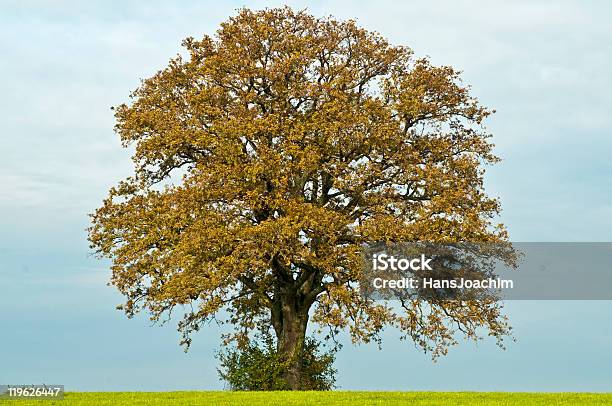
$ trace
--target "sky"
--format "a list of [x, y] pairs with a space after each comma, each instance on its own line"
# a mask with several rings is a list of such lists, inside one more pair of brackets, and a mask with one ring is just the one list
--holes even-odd
[[[3, 1], [0, 13], [0, 155], [0, 308], [4, 316], [0, 332], [0, 384], [62, 383], [71, 391], [223, 389], [215, 371], [220, 329], [214, 325], [200, 332], [187, 355], [178, 344], [179, 336], [172, 325], [152, 326], [145, 315], [129, 320], [113, 308], [123, 300], [108, 283], [108, 263], [92, 257], [85, 237], [90, 213], [96, 209], [110, 187], [131, 172], [130, 151], [122, 148], [113, 130], [112, 106], [125, 102], [140, 80], [163, 68], [179, 51], [182, 38], [214, 33], [220, 23], [242, 6], [257, 9], [287, 4], [320, 16], [355, 19], [362, 27], [380, 32], [393, 43], [410, 46], [418, 56], [429, 56], [434, 64], [451, 65], [463, 71], [462, 77], [483, 104], [498, 111], [486, 123], [502, 162], [488, 169], [485, 189], [502, 200], [502, 218], [513, 241], [611, 241], [612, 217], [612, 115], [612, 76], [608, 73], [612, 62], [612, 4], [604, 1], [405, 1], [217, 2], [195, 1], [174, 2], [138, 1], [120, 3], [65, 1]], [[461, 344], [436, 363], [408, 342], [399, 342], [397, 332], [387, 331], [381, 351], [374, 345], [352, 346], [348, 339], [336, 360], [340, 390], [612, 391], [612, 303], [607, 301], [509, 301], [506, 305], [516, 340], [500, 351], [491, 340]]]

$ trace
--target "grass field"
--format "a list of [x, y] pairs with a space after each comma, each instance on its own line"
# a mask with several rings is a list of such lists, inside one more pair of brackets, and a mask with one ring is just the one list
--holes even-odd
[[597, 405], [612, 404], [612, 394], [558, 393], [534, 393], [436, 392], [345, 392], [336, 391], [332, 392], [150, 392], [92, 393], [66, 393], [64, 400], [49, 401], [0, 400], [0, 404], [27, 405], [56, 405], [61, 406], [84, 405], [175, 405], [181, 406], [208, 405], [386, 405], [551, 405]]

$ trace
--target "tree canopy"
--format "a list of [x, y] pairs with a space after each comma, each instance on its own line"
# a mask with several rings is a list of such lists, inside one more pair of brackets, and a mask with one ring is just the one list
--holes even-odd
[[[483, 185], [483, 165], [497, 161], [483, 121], [492, 111], [480, 105], [459, 78], [459, 72], [448, 66], [433, 66], [427, 58], [416, 58], [410, 48], [392, 45], [379, 34], [360, 28], [355, 22], [316, 17], [286, 8], [257, 11], [243, 9], [221, 25], [215, 36], [184, 40], [185, 53], [170, 60], [168, 66], [143, 82], [131, 95], [131, 102], [115, 107], [116, 131], [126, 147], [134, 147], [134, 175], [112, 188], [100, 208], [93, 214], [89, 237], [93, 250], [112, 260], [112, 284], [127, 298], [122, 307], [129, 316], [144, 309], [158, 322], [175, 309], [185, 315], [178, 325], [188, 346], [191, 334], [219, 315], [236, 327], [232, 338], [242, 338], [259, 326], [270, 326], [276, 334], [278, 350], [289, 360], [300, 358], [309, 321], [333, 332], [346, 329], [355, 343], [377, 340], [384, 326], [393, 326], [425, 350], [441, 356], [455, 341], [457, 331], [473, 339], [480, 329], [501, 340], [510, 330], [498, 302], [413, 300], [398, 307], [364, 298], [359, 292], [363, 244], [382, 241], [499, 242], [508, 239], [504, 227], [495, 223], [500, 203], [486, 194]], [[299, 389], [299, 362], [287, 369], [287, 380], [292, 388]]]

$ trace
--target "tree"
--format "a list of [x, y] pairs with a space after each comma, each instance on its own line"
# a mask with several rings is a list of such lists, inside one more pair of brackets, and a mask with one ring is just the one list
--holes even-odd
[[451, 242], [462, 241], [493, 243], [508, 240], [504, 227], [493, 222], [500, 209], [498, 201], [487, 196], [483, 187], [483, 165], [497, 162], [483, 121], [491, 112], [474, 99], [454, 68], [433, 66], [427, 59], [415, 58], [409, 48], [390, 45], [380, 34], [359, 28], [354, 21], [337, 21], [283, 8], [258, 11], [243, 10], [222, 24], [215, 37], [183, 40], [189, 55], [178, 56], [131, 94], [131, 102], [116, 107], [116, 129], [125, 147], [134, 146], [134, 175], [118, 184], [93, 215], [88, 238], [97, 254], [112, 259], [112, 283], [127, 299], [121, 307], [129, 317], [145, 309], [154, 321], [163, 321], [176, 307], [186, 309], [178, 327], [188, 348], [192, 333], [220, 314], [236, 328], [228, 339], [246, 340], [249, 332], [260, 326], [272, 326], [279, 352], [288, 365], [283, 375], [291, 389], [300, 389], [300, 355], [303, 351], [307, 326], [311, 321], [333, 333], [347, 329], [355, 343], [379, 340], [382, 328], [392, 325], [434, 357], [445, 353], [459, 331], [471, 339], [483, 330], [501, 342], [510, 329], [499, 302], [415, 300], [402, 304], [401, 309], [365, 298], [359, 293], [362, 249], [365, 243], [413, 241]]

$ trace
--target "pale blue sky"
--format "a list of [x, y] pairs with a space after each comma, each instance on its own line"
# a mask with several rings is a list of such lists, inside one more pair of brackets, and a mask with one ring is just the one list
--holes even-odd
[[[0, 112], [2, 129], [0, 139], [0, 306], [2, 310], [0, 383], [64, 383], [69, 390], [156, 390], [221, 388], [212, 354], [218, 348], [219, 329], [202, 330], [187, 356], [177, 344], [179, 337], [172, 327], [151, 327], [145, 317], [127, 320], [113, 308], [122, 300], [106, 283], [109, 275], [106, 264], [89, 257], [85, 231], [88, 213], [97, 207], [111, 185], [130, 173], [129, 151], [122, 150], [112, 130], [113, 118], [109, 107], [125, 101], [140, 79], [165, 66], [169, 58], [180, 51], [181, 38], [213, 33], [219, 23], [243, 4], [255, 9], [284, 2], [182, 2], [182, 6], [159, 1], [121, 3], [64, 1], [50, 2], [4, 1], [0, 7]], [[294, 8], [307, 8], [314, 14], [357, 19], [360, 25], [379, 31], [395, 43], [411, 46], [419, 56], [429, 55], [435, 64], [450, 64], [464, 71], [463, 77], [483, 103], [498, 110], [488, 124], [504, 162], [489, 170], [487, 189], [502, 199], [503, 218], [514, 241], [609, 241], [612, 227], [612, 131], [612, 76], [608, 73], [612, 64], [612, 6], [606, 2], [533, 1], [363, 2], [334, 2], [289, 2]], [[511, 302], [506, 306], [518, 339], [502, 352], [489, 341], [462, 344], [436, 364], [390, 332], [381, 352], [375, 346], [345, 347], [338, 357], [339, 383], [342, 389], [612, 391], [612, 302]]]

